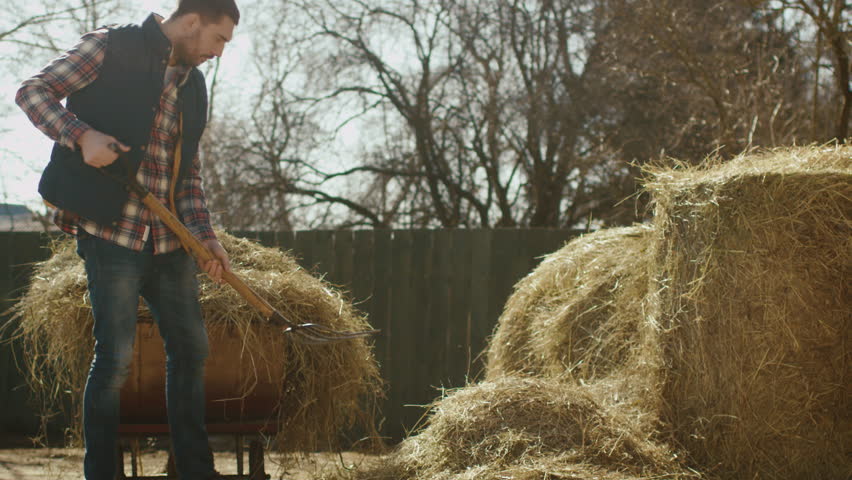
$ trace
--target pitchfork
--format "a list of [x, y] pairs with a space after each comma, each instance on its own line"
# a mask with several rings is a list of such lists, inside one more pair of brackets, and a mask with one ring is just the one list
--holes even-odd
[[[367, 336], [378, 333], [380, 330], [371, 330], [351, 332], [339, 332], [323, 325], [312, 323], [296, 324], [285, 317], [252, 289], [238, 276], [232, 272], [224, 271], [221, 277], [230, 285], [269, 322], [286, 327], [283, 332], [292, 335], [295, 341], [305, 344], [321, 344], [338, 342]], [[99, 169], [103, 173], [122, 184], [129, 191], [137, 195], [145, 205], [177, 235], [182, 243], [198, 259], [204, 262], [215, 259], [209, 249], [192, 235], [179, 219], [143, 186], [139, 183], [129, 166], [125, 153], [114, 143], [110, 143], [110, 148], [120, 155], [117, 160], [125, 171], [125, 177], [106, 169]]]

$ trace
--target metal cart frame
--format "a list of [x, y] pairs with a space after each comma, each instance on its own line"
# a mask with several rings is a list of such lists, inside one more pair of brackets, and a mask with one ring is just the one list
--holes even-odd
[[[248, 454], [248, 472], [245, 471], [244, 452], [244, 440], [247, 435], [255, 437], [260, 434], [273, 434], [277, 432], [275, 426], [268, 423], [247, 423], [212, 423], [206, 425], [208, 434], [214, 434], [233, 435], [235, 446], [234, 452], [236, 456], [237, 474], [233, 475], [222, 475], [222, 479], [233, 480], [270, 480], [270, 475], [265, 472], [265, 464], [263, 443], [257, 438], [252, 438], [249, 443]], [[120, 440], [117, 453], [119, 469], [115, 480], [155, 480], [178, 479], [174, 466], [173, 454], [170, 450], [165, 475], [146, 476], [140, 476], [139, 438], [168, 436], [170, 427], [166, 424], [120, 424], [119, 429]], [[125, 471], [125, 454], [127, 450], [130, 454], [131, 473], [128, 477]]]

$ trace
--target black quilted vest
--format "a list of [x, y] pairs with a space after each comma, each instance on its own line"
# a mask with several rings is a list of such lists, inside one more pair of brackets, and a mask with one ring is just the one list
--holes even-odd
[[[132, 148], [128, 156], [132, 175], [138, 170], [143, 154], [142, 150], [148, 145], [154, 117], [162, 91], [165, 72], [170, 52], [170, 43], [163, 33], [155, 17], [151, 15], [140, 25], [127, 25], [110, 28], [105, 56], [96, 80], [86, 87], [70, 95], [67, 100], [67, 108], [94, 129], [110, 135]], [[55, 143], [48, 165], [42, 175], [39, 185], [39, 191], [43, 198], [57, 207], [101, 224], [111, 224], [119, 219], [129, 194], [123, 186], [84, 163], [81, 152]], [[178, 182], [185, 177], [197, 152], [200, 139], [206, 125], [207, 93], [203, 74], [194, 67], [178, 94], [178, 108], [183, 114], [183, 130], [182, 159]], [[117, 162], [107, 168], [123, 174]]]

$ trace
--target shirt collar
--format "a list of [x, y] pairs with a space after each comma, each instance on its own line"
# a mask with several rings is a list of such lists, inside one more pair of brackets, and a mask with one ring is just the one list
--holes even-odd
[[[165, 35], [162, 29], [161, 25], [163, 17], [155, 13], [151, 13], [142, 24], [147, 39], [155, 50], [167, 61], [171, 54], [172, 45], [170, 40]], [[191, 68], [186, 66], [175, 66], [176, 72], [178, 76], [178, 86], [182, 87], [187, 82]]]

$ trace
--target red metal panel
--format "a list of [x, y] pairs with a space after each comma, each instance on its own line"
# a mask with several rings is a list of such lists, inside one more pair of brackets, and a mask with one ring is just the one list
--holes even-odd
[[[208, 423], [259, 423], [274, 416], [285, 368], [284, 358], [285, 339], [278, 328], [255, 322], [250, 326], [255, 341], [247, 345], [240, 333], [234, 326], [218, 326], [209, 332], [210, 354], [207, 361], [205, 377], [206, 401], [206, 417]], [[134, 358], [129, 377], [121, 391], [121, 423], [126, 424], [165, 424], [167, 420], [165, 397], [165, 356], [162, 341], [156, 326], [151, 320], [140, 320], [137, 324]]]

